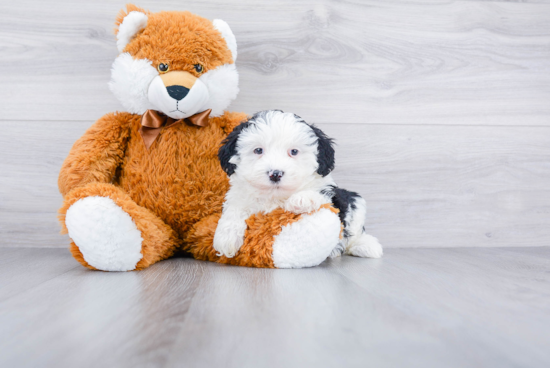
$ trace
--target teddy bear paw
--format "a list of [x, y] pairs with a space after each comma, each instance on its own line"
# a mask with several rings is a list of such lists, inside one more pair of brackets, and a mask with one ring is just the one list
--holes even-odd
[[324, 208], [310, 214], [304, 214], [300, 220], [283, 227], [282, 231], [274, 238], [273, 247], [273, 261], [276, 268], [291, 268], [312, 267], [318, 265], [330, 256], [334, 248], [338, 245], [341, 228], [339, 216], [328, 209]]
[[84, 258], [88, 264], [100, 270], [107, 271], [126, 271], [135, 269], [136, 265], [142, 257], [141, 251], [143, 239], [139, 230], [130, 216], [111, 199], [106, 197], [93, 196], [81, 199], [74, 203], [67, 211], [65, 221], [70, 237], [78, 247]]

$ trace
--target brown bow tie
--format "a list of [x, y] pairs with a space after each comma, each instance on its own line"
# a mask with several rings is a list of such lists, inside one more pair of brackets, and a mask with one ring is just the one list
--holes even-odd
[[198, 113], [184, 119], [176, 120], [155, 110], [148, 110], [142, 115], [140, 133], [147, 149], [148, 150], [160, 133], [162, 129], [183, 121], [188, 124], [203, 127], [209, 126], [209, 114], [211, 113], [211, 109]]

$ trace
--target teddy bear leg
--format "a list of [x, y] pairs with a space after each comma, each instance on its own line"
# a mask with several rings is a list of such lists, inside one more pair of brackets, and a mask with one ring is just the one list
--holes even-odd
[[291, 223], [283, 227], [281, 232], [274, 239], [273, 246], [273, 263], [276, 268], [295, 268], [312, 267], [318, 265], [328, 258], [332, 251], [339, 244], [341, 229], [341, 223], [337, 214], [329, 208], [323, 208], [311, 214], [303, 214], [299, 220]]
[[245, 234], [244, 244], [233, 258], [217, 255], [213, 245], [213, 239], [220, 214], [210, 216], [195, 224], [186, 238], [186, 249], [197, 259], [248, 267], [273, 268], [299, 268], [316, 266], [328, 258], [332, 251], [339, 244], [341, 229], [341, 222], [336, 212], [330, 207], [324, 207], [313, 213], [297, 215], [278, 209], [268, 214], [253, 215], [247, 221], [248, 228]]
[[222, 214], [213, 214], [215, 215], [208, 216], [202, 219], [191, 227], [185, 237], [184, 246], [184, 250], [190, 253], [195, 259], [216, 262], [221, 258], [216, 253], [216, 251], [213, 247], [213, 239], [218, 222]]
[[177, 237], [172, 229], [153, 213], [147, 209], [136, 204], [122, 189], [111, 184], [93, 183], [86, 186], [74, 189], [65, 196], [63, 205], [59, 212], [63, 228], [63, 232], [68, 233], [72, 241], [70, 250], [73, 255], [80, 263], [89, 268], [106, 271], [126, 271], [145, 268], [154, 263], [173, 255], [179, 243]]
[[252, 229], [248, 230], [243, 245], [234, 257], [230, 258], [223, 256], [218, 256], [216, 251], [213, 246], [213, 240], [217, 225], [220, 218], [221, 214], [214, 214], [203, 219], [194, 225], [186, 236], [185, 249], [192, 254], [195, 259], [247, 267], [268, 268], [275, 268], [273, 263], [271, 241], [264, 241], [269, 235], [271, 228], [268, 223], [252, 224]]

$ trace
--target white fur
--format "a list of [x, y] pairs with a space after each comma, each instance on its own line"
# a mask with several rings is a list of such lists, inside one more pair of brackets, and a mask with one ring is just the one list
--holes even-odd
[[206, 109], [200, 109], [209, 101], [209, 93], [205, 84], [201, 80], [197, 79], [185, 98], [178, 101], [170, 96], [160, 76], [157, 76], [152, 82], [149, 87], [148, 93], [149, 101], [154, 105], [156, 110], [164, 112], [167, 115], [177, 120], [188, 117], [205, 110]]
[[327, 209], [322, 209], [310, 215], [302, 215], [302, 219], [287, 226], [284, 226], [280, 234], [276, 236], [273, 245], [273, 261], [276, 268], [296, 268], [316, 266], [325, 260], [329, 255], [334, 247], [338, 242], [341, 224], [338, 216]]
[[[211, 117], [221, 116], [230, 103], [236, 98], [239, 91], [238, 85], [239, 79], [234, 62], [237, 56], [237, 46], [235, 38], [228, 25], [222, 20], [217, 19], [212, 22], [214, 27], [222, 34], [233, 57], [233, 63], [223, 65], [202, 74], [184, 99], [178, 101], [169, 95], [156, 69], [152, 65], [152, 61], [145, 59], [135, 59], [128, 53], [123, 53], [113, 62], [109, 87], [114, 94], [128, 112], [135, 114], [142, 114], [149, 109], [157, 110], [175, 119], [180, 119], [188, 117], [196, 113], [211, 109]], [[144, 13], [133, 11], [124, 18], [117, 35], [117, 46], [121, 52], [136, 34], [147, 26], [147, 17]]]
[[367, 234], [363, 232], [357, 239], [347, 247], [345, 254], [361, 257], [376, 258], [381, 258], [383, 255], [383, 249], [377, 238], [371, 235]]
[[214, 19], [213, 22], [214, 28], [218, 30], [222, 35], [225, 40], [229, 50], [232, 52], [233, 63], [235, 63], [237, 58], [237, 46], [236, 39], [228, 24], [224, 21], [220, 19]]
[[[309, 126], [303, 123], [297, 123], [294, 114], [271, 111], [263, 117], [258, 117], [252, 126], [241, 133], [237, 143], [237, 155], [232, 158], [232, 162], [237, 164], [234, 180], [240, 180], [254, 193], [254, 197], [260, 198], [266, 196], [285, 200], [295, 193], [309, 189], [317, 191], [332, 181], [330, 176], [323, 178], [317, 173], [317, 155], [318, 151], [317, 138]], [[274, 170], [284, 171], [284, 175], [279, 183], [275, 185], [270, 181], [268, 173]], [[290, 149], [297, 149], [299, 153], [294, 158], [288, 154]], [[253, 153], [256, 148], [263, 148], [263, 153], [259, 155]]]
[[135, 59], [128, 53], [123, 53], [116, 58], [111, 69], [111, 80], [109, 83], [109, 88], [127, 111], [134, 114], [142, 114], [149, 109], [155, 109], [149, 100], [148, 95], [149, 84], [159, 75], [157, 70], [152, 66], [152, 62], [146, 59]]
[[[260, 212], [268, 213], [277, 208], [281, 207], [298, 214], [315, 211], [322, 205], [330, 202], [330, 198], [321, 195], [320, 190], [334, 183], [331, 176], [322, 177], [315, 172], [317, 168], [317, 138], [306, 124], [297, 123], [293, 114], [286, 114], [279, 112], [269, 112], [264, 119], [257, 119], [253, 126], [240, 134], [237, 145], [238, 154], [231, 159], [237, 166], [235, 174], [230, 177], [230, 189], [226, 195], [223, 211], [214, 239], [214, 248], [221, 254], [231, 258], [240, 248], [246, 228], [245, 220], [252, 214]], [[268, 173], [274, 170], [284, 171], [284, 175], [279, 183], [275, 184], [270, 181]], [[290, 157], [288, 153], [289, 149], [299, 149], [299, 154], [295, 157]], [[253, 153], [255, 148], [265, 149], [261, 156]], [[337, 242], [331, 246], [336, 247]]]
[[[354, 197], [353, 207], [350, 203], [344, 223], [347, 236], [339, 240], [340, 228], [339, 216], [334, 215], [338, 220], [338, 228], [331, 227], [332, 220], [313, 220], [319, 217], [313, 216], [322, 205], [332, 202], [331, 188], [336, 186], [331, 175], [322, 176], [317, 173], [318, 138], [310, 126], [296, 118], [294, 114], [277, 111], [267, 111], [257, 115], [249, 121], [250, 125], [240, 132], [236, 144], [236, 151], [229, 161], [236, 166], [234, 173], [230, 176], [230, 189], [226, 195], [222, 214], [214, 238], [214, 247], [221, 256], [233, 257], [243, 244], [247, 218], [254, 213], [268, 213], [279, 207], [294, 213], [308, 215], [282, 232], [278, 247], [285, 250], [277, 251], [282, 267], [303, 267], [320, 263], [322, 261], [309, 263], [311, 258], [305, 249], [309, 249], [312, 254], [335, 257], [343, 253], [357, 256], [378, 258], [382, 255], [382, 248], [375, 238], [364, 233], [364, 224], [366, 217], [366, 203], [362, 197]], [[300, 259], [299, 254], [306, 254], [304, 264], [286, 259], [282, 254], [296, 246], [296, 252], [290, 252], [290, 259], [296, 255], [296, 260]], [[271, 182], [269, 177], [275, 170], [285, 172], [278, 183]], [[292, 149], [298, 149], [298, 155], [294, 156], [290, 155]], [[257, 148], [264, 150], [261, 154], [254, 153]], [[310, 247], [310, 243], [317, 244], [318, 248]], [[331, 242], [329, 247], [324, 239]], [[310, 239], [315, 239], [315, 243], [311, 243]], [[330, 250], [325, 253], [326, 246]]]
[[112, 66], [109, 87], [113, 93], [129, 113], [142, 114], [149, 109], [158, 110], [175, 119], [181, 119], [212, 108], [211, 117], [220, 116], [229, 105], [237, 96], [239, 91], [238, 84], [238, 74], [234, 64], [226, 64], [203, 74], [195, 83], [186, 97], [179, 102], [169, 95], [156, 69], [152, 66], [152, 62], [146, 59], [135, 59], [128, 53], [122, 53], [115, 61]]
[[141, 12], [136, 11], [132, 11], [125, 17], [119, 27], [117, 35], [117, 47], [120, 53], [122, 52], [128, 43], [133, 39], [136, 34], [147, 26], [148, 19], [147, 15]]
[[214, 237], [213, 244], [214, 248], [218, 251], [219, 256], [224, 255], [231, 258], [236, 254], [243, 244], [245, 232], [247, 228], [246, 219], [250, 216], [251, 212], [239, 207], [225, 209], [223, 214], [218, 223]]
[[319, 208], [322, 204], [327, 203], [327, 198], [319, 192], [312, 190], [305, 190], [292, 194], [284, 203], [283, 208], [289, 212], [298, 213], [308, 213], [314, 211]]
[[200, 112], [212, 108], [211, 116], [221, 116], [224, 111], [237, 96], [239, 92], [239, 76], [235, 64], [225, 64], [217, 68], [207, 72], [200, 76], [199, 80], [206, 85], [209, 93], [209, 100], [202, 106]]
[[347, 238], [347, 242], [345, 250], [345, 254], [361, 257], [378, 258], [382, 257], [383, 253], [383, 250], [381, 245], [376, 238], [365, 233], [364, 226], [366, 220], [367, 208], [365, 200], [361, 197], [355, 198], [355, 209], [350, 209], [346, 217], [347, 231], [350, 236]]
[[91, 196], [77, 201], [69, 208], [66, 214], [66, 225], [68, 229], [70, 238], [75, 242], [87, 263], [100, 270], [107, 271], [127, 271], [135, 269], [136, 265], [142, 257], [141, 250], [143, 240], [140, 233], [131, 217], [118, 206], [108, 197]]
[[364, 226], [366, 219], [367, 209], [365, 200], [361, 197], [355, 198], [355, 209], [353, 209], [351, 205], [348, 206], [348, 210], [344, 222], [346, 225], [346, 231], [348, 236], [341, 239], [338, 246], [331, 254], [331, 258], [337, 257], [343, 254], [351, 255], [360, 257], [379, 258], [383, 256], [383, 249], [377, 238], [374, 237], [365, 233]]

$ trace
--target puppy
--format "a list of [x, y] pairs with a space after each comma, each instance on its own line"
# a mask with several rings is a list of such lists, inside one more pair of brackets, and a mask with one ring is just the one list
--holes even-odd
[[222, 168], [230, 178], [230, 189], [226, 195], [222, 213], [214, 237], [214, 247], [219, 255], [233, 257], [241, 247], [247, 226], [245, 221], [253, 214], [261, 212], [268, 213], [279, 207], [297, 214], [308, 213], [319, 209], [321, 205], [330, 203], [339, 209], [340, 219], [344, 227], [342, 239], [336, 245], [330, 257], [337, 257], [344, 253], [361, 257], [380, 258], [383, 253], [382, 247], [374, 237], [365, 233], [364, 224], [366, 217], [366, 203], [359, 194], [337, 187], [330, 173], [335, 167], [333, 140], [316, 127], [307, 123], [297, 115], [276, 110], [258, 112], [252, 118], [236, 127], [223, 142], [218, 154]]

